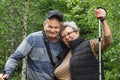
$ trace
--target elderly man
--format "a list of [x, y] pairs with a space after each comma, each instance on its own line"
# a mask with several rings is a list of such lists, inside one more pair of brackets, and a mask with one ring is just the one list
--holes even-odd
[[[66, 47], [59, 38], [59, 34], [60, 32], [61, 26], [63, 19], [63, 15], [59, 11], [53, 10], [51, 11], [49, 11], [46, 17], [46, 19], [44, 23], [43, 24], [44, 30], [32, 33], [27, 36], [19, 46], [16, 50], [9, 58], [5, 66], [4, 72], [5, 72], [3, 76], [4, 79], [8, 79], [9, 77], [12, 73], [18, 64], [23, 58], [27, 56], [27, 80], [53, 80], [53, 77], [54, 65], [57, 61], [57, 59], [56, 57], [60, 52], [65, 50], [66, 48]], [[49, 52], [48, 50], [47, 52], [48, 48], [46, 46], [46, 42], [49, 47]], [[50, 50], [51, 51], [50, 56], [49, 55]]]

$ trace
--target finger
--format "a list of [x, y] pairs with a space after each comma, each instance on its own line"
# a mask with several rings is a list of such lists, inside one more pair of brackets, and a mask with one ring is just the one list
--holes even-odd
[[2, 77], [4, 78], [2, 79], [8, 79], [9, 77], [9, 75], [8, 74], [4, 74]]
[[97, 7], [97, 9], [101, 9], [105, 11], [105, 12], [107, 16], [107, 10], [103, 7]]

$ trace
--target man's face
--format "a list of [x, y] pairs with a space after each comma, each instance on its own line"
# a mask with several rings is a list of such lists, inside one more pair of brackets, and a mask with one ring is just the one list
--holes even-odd
[[44, 29], [48, 38], [48, 39], [53, 40], [57, 40], [57, 38], [60, 32], [61, 22], [55, 19], [50, 19], [44, 23]]
[[63, 40], [65, 44], [69, 47], [68, 42], [76, 39], [79, 37], [79, 32], [76, 32], [73, 30], [74, 29], [68, 26], [62, 31], [61, 35]]

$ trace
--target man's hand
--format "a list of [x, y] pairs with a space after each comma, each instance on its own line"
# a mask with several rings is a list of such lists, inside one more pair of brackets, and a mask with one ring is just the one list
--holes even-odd
[[8, 80], [9, 76], [8, 74], [5, 74], [1, 77], [5, 80]]

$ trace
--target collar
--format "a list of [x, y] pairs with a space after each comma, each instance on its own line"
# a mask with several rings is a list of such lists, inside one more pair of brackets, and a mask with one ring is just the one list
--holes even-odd
[[76, 49], [76, 47], [82, 43], [84, 40], [85, 42], [85, 39], [81, 37], [78, 37], [77, 39], [70, 41], [69, 40], [70, 49], [72, 50]]

